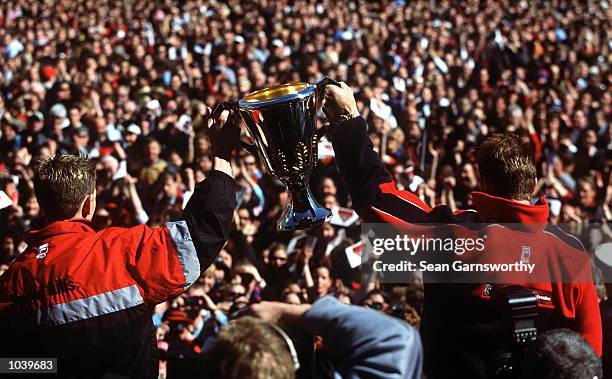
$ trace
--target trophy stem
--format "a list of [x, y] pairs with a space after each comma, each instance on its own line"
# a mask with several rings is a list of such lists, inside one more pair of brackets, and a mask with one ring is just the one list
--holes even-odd
[[278, 222], [278, 228], [281, 230], [296, 230], [309, 228], [323, 223], [331, 218], [331, 212], [317, 203], [312, 194], [308, 185], [304, 184], [299, 186], [288, 186], [289, 194], [289, 203]]

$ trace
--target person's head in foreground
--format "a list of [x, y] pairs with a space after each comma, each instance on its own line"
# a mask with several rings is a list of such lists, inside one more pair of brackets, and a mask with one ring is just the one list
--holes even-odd
[[481, 190], [491, 195], [519, 201], [529, 201], [536, 184], [536, 168], [533, 162], [531, 144], [524, 143], [519, 135], [514, 133], [506, 133], [491, 135], [476, 148], [476, 153]]
[[601, 379], [603, 374], [601, 362], [591, 347], [581, 335], [569, 329], [553, 329], [542, 334], [539, 338], [533, 353], [527, 355], [526, 363], [522, 379]]
[[37, 160], [33, 165], [34, 176], [33, 180], [35, 195], [49, 222], [77, 218], [92, 219], [96, 205], [96, 191], [95, 187], [96, 177], [95, 163], [87, 158], [70, 155], [59, 155], [54, 157], [44, 157]]
[[249, 316], [245, 316], [231, 321], [228, 325], [221, 330], [210, 352], [211, 371], [212, 377], [230, 379], [289, 379], [294, 378], [296, 369], [292, 354], [293, 345], [287, 336], [277, 327], [269, 322]]

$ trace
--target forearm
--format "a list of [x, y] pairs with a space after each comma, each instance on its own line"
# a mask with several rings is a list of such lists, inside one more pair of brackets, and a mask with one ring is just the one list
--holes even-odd
[[391, 176], [387, 173], [383, 162], [373, 149], [373, 145], [367, 133], [367, 125], [363, 118], [360, 117], [343, 122], [331, 133], [332, 142], [338, 166], [348, 188], [349, 193], [358, 212], [362, 211], [364, 207], [368, 206], [368, 196], [371, 196], [379, 184], [392, 181]]
[[314, 286], [314, 282], [310, 269], [309, 263], [305, 261], [304, 265], [303, 274], [307, 289], [308, 288], [313, 288]]
[[434, 155], [433, 157], [429, 176], [425, 179], [435, 179], [437, 171], [439, 158], [438, 155]]
[[188, 147], [186, 156], [185, 163], [190, 164], [193, 162], [195, 155], [194, 140], [194, 136], [190, 134], [188, 142]]
[[454, 192], [451, 188], [450, 190], [443, 190], [443, 195], [444, 203], [450, 207], [452, 211], [456, 211], [458, 209], [457, 208], [454, 196]]
[[187, 223], [191, 237], [196, 248], [201, 271], [205, 271], [213, 261], [227, 240], [229, 235], [231, 223], [236, 202], [234, 191], [235, 180], [225, 171], [231, 172], [229, 168], [229, 162], [215, 158], [215, 162], [221, 164], [212, 171], [207, 179], [197, 184], [193, 193], [183, 212], [183, 218]]
[[337, 164], [345, 182], [352, 200], [354, 209], [367, 222], [380, 222], [385, 216], [415, 222], [431, 222], [432, 218], [430, 214], [431, 208], [420, 200], [416, 195], [408, 191], [401, 191], [397, 190], [391, 176], [386, 170], [384, 164], [373, 149], [372, 142], [367, 134], [366, 124], [363, 118], [360, 117], [343, 122], [332, 132], [331, 136], [336, 158]]
[[128, 185], [129, 195], [130, 193], [130, 199], [134, 208], [135, 212], [137, 214], [143, 211], [144, 211], [141, 200], [137, 191], [136, 186], [136, 185], [132, 183]]
[[554, 189], [558, 192], [560, 197], [563, 198], [564, 198], [568, 195], [569, 191], [564, 187], [558, 179], [554, 178], [553, 178], [551, 182], [551, 185], [552, 183]]

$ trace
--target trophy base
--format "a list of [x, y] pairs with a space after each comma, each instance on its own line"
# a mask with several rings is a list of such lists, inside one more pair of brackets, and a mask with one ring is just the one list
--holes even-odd
[[313, 218], [311, 211], [306, 214], [300, 213], [296, 213], [284, 215], [280, 218], [277, 224], [278, 229], [282, 231], [288, 231], [306, 229], [319, 225], [327, 221], [331, 218], [331, 212], [323, 207], [314, 210], [316, 214]]
[[309, 188], [290, 193], [290, 202], [278, 221], [277, 226], [278, 230], [285, 231], [298, 230], [305, 229], [319, 225], [331, 219], [331, 211], [318, 204], [310, 192]]

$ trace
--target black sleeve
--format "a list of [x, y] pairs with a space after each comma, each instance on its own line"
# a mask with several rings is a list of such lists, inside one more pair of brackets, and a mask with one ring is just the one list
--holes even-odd
[[[338, 167], [347, 187], [353, 203], [353, 207], [365, 222], [391, 222], [390, 218], [413, 222], [433, 222], [435, 215], [431, 213], [431, 208], [413, 193], [405, 190], [398, 190], [391, 176], [386, 170], [385, 165], [373, 149], [373, 144], [367, 133], [367, 125], [362, 116], [342, 122], [331, 133], [331, 138]], [[441, 207], [446, 211], [451, 212], [449, 207]]]
[[222, 172], [213, 170], [205, 180], [197, 184], [194, 191], [183, 212], [183, 218], [186, 222], [199, 259], [201, 271], [204, 272], [214, 260], [224, 245], [228, 238], [236, 202], [234, 189], [235, 183], [233, 178]]
[[367, 133], [367, 123], [361, 116], [353, 119], [345, 121], [330, 132], [332, 142], [338, 167], [345, 182], [356, 211], [362, 215], [369, 211], [368, 207], [373, 203], [373, 198], [376, 194], [378, 186], [382, 183], [393, 181], [390, 175], [385, 169], [384, 164], [373, 149], [373, 145]]

